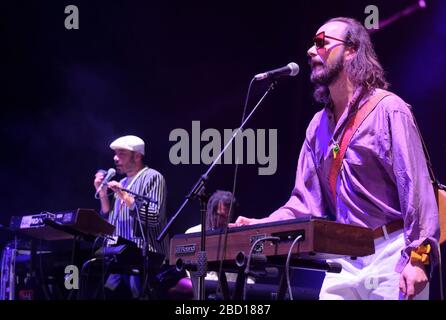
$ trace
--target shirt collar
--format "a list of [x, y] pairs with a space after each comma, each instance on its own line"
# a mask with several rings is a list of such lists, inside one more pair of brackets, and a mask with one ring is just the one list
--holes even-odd
[[327, 113], [331, 129], [334, 128], [333, 133], [333, 139], [338, 135], [340, 131], [344, 126], [349, 118], [354, 114], [357, 109], [364, 105], [365, 102], [372, 96], [376, 89], [368, 90], [361, 86], [360, 86], [355, 89], [351, 100], [336, 124], [334, 122], [334, 118], [333, 107], [331, 103], [325, 107], [325, 112]]

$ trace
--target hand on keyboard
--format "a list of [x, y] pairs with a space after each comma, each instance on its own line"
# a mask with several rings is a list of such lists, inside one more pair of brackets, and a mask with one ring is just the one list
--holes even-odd
[[228, 226], [231, 227], [238, 227], [246, 225], [250, 225], [257, 224], [262, 222], [261, 219], [249, 218], [243, 216], [239, 216], [235, 222], [236, 223], [229, 223]]

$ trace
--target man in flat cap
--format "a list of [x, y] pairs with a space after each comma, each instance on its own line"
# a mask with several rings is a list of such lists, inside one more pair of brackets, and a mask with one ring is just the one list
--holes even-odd
[[[166, 185], [164, 177], [157, 171], [144, 164], [145, 144], [141, 138], [128, 134], [117, 139], [110, 144], [110, 148], [114, 151], [114, 161], [118, 174], [125, 175], [120, 181], [110, 181], [98, 193], [101, 205], [101, 213], [108, 221], [116, 227], [114, 235], [127, 239], [137, 244], [141, 248], [149, 251], [164, 254], [167, 258], [168, 250], [168, 237], [162, 242], [155, 241], [165, 224], [166, 218]], [[104, 178], [104, 172], [98, 172], [95, 176], [94, 185], [97, 191]], [[155, 200], [148, 203], [140, 200], [132, 194], [122, 190], [127, 189], [133, 193]], [[108, 195], [111, 189], [114, 193], [114, 201], [111, 205]], [[134, 297], [140, 293], [132, 292]], [[110, 284], [110, 277], [106, 284]]]

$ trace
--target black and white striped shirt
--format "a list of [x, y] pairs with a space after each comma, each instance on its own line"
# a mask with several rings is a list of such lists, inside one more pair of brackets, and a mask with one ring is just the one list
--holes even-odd
[[[114, 235], [123, 237], [134, 242], [142, 249], [144, 245], [143, 238], [148, 234], [148, 241], [149, 251], [161, 253], [168, 256], [168, 237], [166, 236], [162, 242], [155, 241], [158, 235], [159, 235], [166, 223], [166, 185], [164, 177], [157, 171], [151, 168], [145, 167], [133, 178], [124, 177], [120, 182], [124, 188], [154, 200], [158, 203], [150, 203], [135, 201], [134, 208], [129, 208], [125, 203], [115, 196], [114, 206], [108, 217], [108, 222], [112, 224], [116, 227]], [[139, 220], [137, 214], [139, 211]]]

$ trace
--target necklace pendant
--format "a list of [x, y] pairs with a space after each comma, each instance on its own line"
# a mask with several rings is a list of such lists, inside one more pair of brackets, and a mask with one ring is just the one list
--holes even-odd
[[335, 160], [340, 149], [338, 144], [335, 144], [332, 151], [333, 151], [333, 156]]

